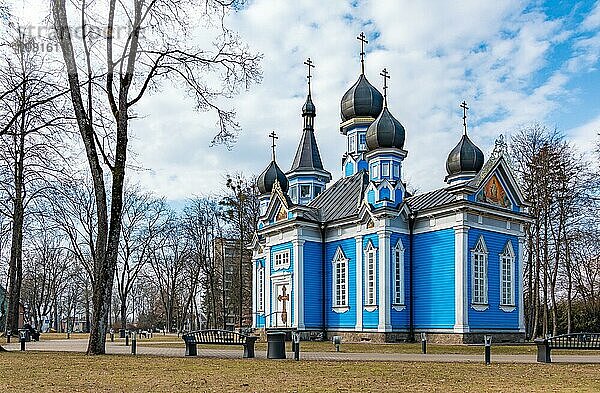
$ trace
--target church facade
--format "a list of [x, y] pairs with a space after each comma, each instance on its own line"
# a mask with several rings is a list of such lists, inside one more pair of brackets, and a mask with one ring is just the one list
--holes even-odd
[[276, 163], [273, 143], [273, 160], [257, 179], [260, 196], [261, 215], [253, 243], [253, 327], [257, 329], [297, 329], [306, 337], [320, 333], [342, 335], [353, 340], [396, 341], [410, 339], [425, 331], [432, 340], [450, 342], [481, 342], [483, 334], [492, 334], [495, 341], [518, 341], [524, 338], [523, 293], [523, 243], [527, 204], [512, 173], [504, 144], [499, 140], [493, 154], [486, 161], [482, 152], [467, 135], [465, 102], [463, 120], [464, 132], [458, 144], [450, 151], [446, 164], [446, 187], [411, 196], [402, 180], [403, 163], [409, 153], [404, 148], [405, 139], [411, 135], [392, 114], [387, 104], [387, 70], [383, 71], [384, 95], [364, 76], [364, 61], [361, 57], [362, 71], [357, 81], [342, 97], [340, 131], [347, 148], [341, 160], [342, 177], [331, 185], [332, 176], [323, 166], [315, 135], [314, 123], [316, 112], [310, 89], [310, 60], [306, 63], [309, 67], [309, 93], [302, 109], [303, 127], [298, 148], [289, 172], [284, 173]]

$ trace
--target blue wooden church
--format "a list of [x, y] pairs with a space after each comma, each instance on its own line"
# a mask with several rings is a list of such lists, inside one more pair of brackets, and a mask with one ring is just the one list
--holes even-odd
[[361, 54], [361, 72], [356, 83], [342, 96], [340, 132], [346, 141], [346, 152], [342, 158], [342, 178], [330, 185], [332, 176], [323, 166], [315, 135], [316, 108], [312, 100], [310, 86], [311, 60], [307, 61], [309, 72], [308, 95], [302, 110], [303, 126], [297, 151], [289, 171], [284, 173], [276, 162], [274, 148], [272, 161], [257, 179], [260, 196], [261, 217], [253, 242], [253, 326], [258, 329], [293, 329], [302, 332], [305, 337], [323, 332], [326, 336], [341, 335], [350, 340], [397, 341], [409, 339], [421, 332], [426, 332], [431, 340], [447, 342], [481, 342], [483, 334], [492, 334], [495, 341], [518, 341], [524, 338], [522, 263], [526, 203], [511, 170], [503, 141], [499, 140], [491, 157], [485, 162], [483, 152], [467, 136], [466, 105], [463, 101], [463, 134], [457, 145], [451, 149], [446, 162], [446, 187], [411, 196], [402, 180], [403, 163], [408, 154], [403, 145], [410, 134], [392, 114], [387, 102], [387, 70], [382, 71], [384, 83], [383, 96], [364, 76], [364, 48]]

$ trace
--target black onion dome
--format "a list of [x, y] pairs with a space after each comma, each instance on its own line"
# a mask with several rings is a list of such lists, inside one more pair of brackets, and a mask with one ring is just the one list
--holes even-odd
[[289, 187], [289, 183], [287, 178], [283, 171], [279, 168], [274, 159], [265, 170], [258, 176], [257, 181], [257, 186], [261, 195], [271, 193], [276, 179], [279, 181], [281, 189], [285, 193], [287, 192]]
[[315, 116], [316, 114], [316, 108], [312, 100], [310, 93], [309, 93], [307, 97], [306, 101], [302, 108], [302, 114], [305, 115], [311, 115]]
[[346, 121], [356, 117], [370, 117], [375, 118], [381, 113], [383, 106], [383, 96], [375, 87], [371, 85], [363, 74], [361, 74], [358, 80], [344, 95], [341, 101], [341, 115], [342, 121]]
[[460, 141], [450, 153], [447, 159], [446, 166], [447, 173], [450, 175], [455, 175], [464, 172], [478, 172], [482, 167], [484, 163], [484, 156], [482, 151], [470, 140], [466, 134], [462, 136]]
[[405, 130], [401, 123], [391, 115], [391, 114], [386, 106], [381, 113], [373, 123], [368, 127], [366, 135], [366, 141], [368, 150], [373, 150], [379, 148], [395, 148], [402, 149], [405, 141]]

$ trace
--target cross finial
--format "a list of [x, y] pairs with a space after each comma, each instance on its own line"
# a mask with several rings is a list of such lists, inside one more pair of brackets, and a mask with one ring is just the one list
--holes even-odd
[[303, 63], [307, 66], [308, 70], [308, 76], [307, 74], [308, 83], [309, 95], [311, 92], [311, 77], [312, 79], [311, 72], [311, 68], [314, 68], [315, 66], [312, 61], [309, 56], [309, 58]]
[[384, 104], [387, 108], [387, 80], [390, 79], [389, 73], [385, 67], [380, 74], [383, 78], [383, 82], [384, 100]]
[[460, 106], [463, 110], [463, 121], [464, 131], [464, 135], [467, 135], [467, 125], [466, 121], [467, 115], [467, 110], [469, 109], [465, 101], [463, 101]]
[[357, 38], [361, 43], [361, 50], [360, 54], [361, 58], [361, 73], [364, 74], [364, 58], [365, 54], [364, 47], [365, 44], [368, 44], [368, 40], [366, 40], [366, 36], [365, 36], [364, 32], [361, 32], [359, 36]]
[[279, 138], [276, 135], [275, 131], [272, 131], [269, 135], [269, 136], [272, 140], [272, 160], [275, 161], [275, 149], [276, 145], [275, 140]]

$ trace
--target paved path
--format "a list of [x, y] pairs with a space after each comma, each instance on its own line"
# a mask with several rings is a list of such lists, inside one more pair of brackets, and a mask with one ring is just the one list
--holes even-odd
[[[333, 352], [301, 352], [300, 356], [302, 360], [339, 361], [381, 361], [404, 362], [439, 362], [452, 363], [456, 362], [469, 363], [483, 363], [483, 350], [481, 355], [439, 354], [404, 354], [382, 353], [355, 353]], [[87, 345], [87, 339], [73, 339], [69, 340], [52, 340], [37, 342], [29, 342], [26, 346], [27, 350], [69, 352], [85, 352]], [[185, 353], [184, 348], [160, 348], [155, 345], [137, 345], [137, 351], [138, 355], [147, 355], [173, 357], [183, 357]], [[197, 354], [201, 357], [230, 358], [241, 358], [243, 351], [241, 347], [237, 350], [205, 349], [199, 347]], [[554, 363], [600, 363], [600, 356], [578, 355], [551, 355]], [[536, 363], [536, 355], [494, 355], [492, 347], [492, 363]], [[113, 343], [109, 341], [106, 348], [108, 354], [130, 354], [131, 348], [123, 345], [123, 341]], [[21, 348], [19, 342], [9, 344], [3, 344], [4, 348], [11, 351], [17, 351]], [[260, 350], [255, 352], [258, 359], [266, 359], [266, 354], [264, 350]], [[287, 359], [293, 359], [293, 353], [287, 353]]]

